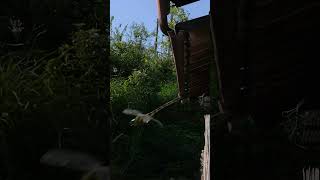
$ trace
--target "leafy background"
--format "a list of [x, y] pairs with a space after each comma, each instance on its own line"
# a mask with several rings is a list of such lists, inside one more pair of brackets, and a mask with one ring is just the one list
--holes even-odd
[[[200, 115], [201, 110], [196, 102], [187, 104], [175, 104], [155, 116], [165, 125], [162, 129], [152, 123], [134, 127], [129, 125], [132, 118], [121, 113], [126, 108], [137, 109], [145, 113], [151, 111], [160, 105], [178, 96], [175, 72], [169, 40], [155, 31], [150, 33], [143, 24], [133, 23], [129, 25], [114, 27], [111, 20], [111, 32], [107, 31], [109, 18], [104, 12], [105, 6], [102, 1], [76, 0], [49, 0], [45, 1], [31, 0], [23, 3], [8, 0], [1, 2], [0, 7], [0, 43], [0, 168], [0, 179], [80, 179], [69, 175], [49, 171], [39, 164], [40, 157], [51, 148], [57, 147], [58, 135], [62, 128], [91, 129], [90, 133], [86, 133], [72, 142], [76, 148], [93, 154], [107, 161], [111, 159], [112, 179], [134, 179], [145, 180], [168, 179], [172, 177], [176, 179], [190, 179], [199, 178], [200, 155], [203, 144], [203, 129]], [[188, 13], [181, 9], [173, 8], [169, 26], [188, 19]], [[110, 146], [107, 135], [111, 134], [111, 153], [109, 153]], [[16, 22], [15, 28], [19, 31], [14, 31], [12, 22]], [[108, 121], [111, 116], [111, 131]]]
[[[177, 97], [178, 95], [175, 67], [169, 40], [166, 36], [159, 35], [156, 30], [153, 32], [148, 32], [143, 24], [134, 23], [127, 25], [112, 26], [110, 55], [111, 65], [111, 82], [110, 86], [111, 100], [111, 106], [113, 115], [112, 126], [112, 151], [111, 155], [112, 173], [112, 179], [166, 180], [172, 178], [182, 180], [200, 178], [200, 154], [203, 147], [203, 127], [201, 121], [201, 108], [196, 100], [186, 104], [177, 103], [155, 115], [155, 118], [159, 120], [165, 125], [162, 129], [155, 124], [151, 123], [139, 126], [130, 126], [130, 121], [134, 118], [123, 114], [122, 111], [127, 108], [136, 109], [144, 113], [149, 112], [161, 105]], [[176, 23], [188, 20], [188, 14], [183, 9], [171, 8], [170, 26], [173, 27]], [[111, 17], [111, 26], [113, 21], [115, 17]]]
[[0, 43], [1, 47], [0, 54], [0, 162], [0, 179], [80, 179], [61, 173], [50, 173], [47, 168], [39, 163], [41, 156], [50, 149], [58, 147], [58, 138], [62, 128], [85, 129], [92, 132], [73, 138], [71, 146], [75, 149], [87, 152], [99, 157], [108, 164], [109, 154], [108, 133], [110, 133], [108, 120], [109, 112], [109, 64], [108, 57], [109, 47], [108, 18], [105, 12], [106, 6], [104, 1], [70, 0], [66, 1], [56, 0], [41, 1], [35, 0], [28, 1], [0, 1], [0, 30], [1, 34]]

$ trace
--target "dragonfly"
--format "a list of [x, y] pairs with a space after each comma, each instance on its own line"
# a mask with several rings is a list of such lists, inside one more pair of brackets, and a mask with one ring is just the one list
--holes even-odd
[[155, 122], [156, 123], [161, 127], [163, 127], [163, 124], [158, 120], [152, 117], [154, 116], [154, 115], [163, 109], [169, 106], [182, 99], [183, 98], [178, 97], [164, 104], [152, 111], [148, 113], [144, 114], [138, 110], [132, 109], [127, 109], [123, 110], [123, 113], [127, 115], [137, 116], [135, 118], [131, 120], [131, 125], [135, 126], [143, 124], [148, 123], [151, 121]]
[[148, 122], [153, 121], [155, 122], [161, 127], [163, 127], [163, 124], [158, 120], [149, 115], [149, 113], [145, 114], [144, 114], [141, 112], [137, 110], [133, 109], [127, 109], [123, 110], [123, 113], [127, 115], [131, 115], [136, 116], [135, 118], [131, 120], [131, 125], [137, 126], [138, 125], [139, 125], [146, 123], [150, 123]]

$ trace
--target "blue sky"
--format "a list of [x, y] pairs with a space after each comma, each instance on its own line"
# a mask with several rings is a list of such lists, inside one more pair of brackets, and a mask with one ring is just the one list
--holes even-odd
[[[114, 25], [117, 26], [120, 24], [124, 25], [129, 24], [129, 25], [134, 22], [139, 23], [144, 23], [148, 29], [148, 30], [153, 31], [156, 26], [157, 11], [156, 6], [156, 0], [110, 0], [110, 8], [111, 10], [110, 15], [115, 17], [114, 21]], [[209, 5], [210, 0], [200, 0], [200, 1], [187, 5], [183, 7], [186, 11], [190, 13], [190, 19], [194, 18], [209, 14]]]

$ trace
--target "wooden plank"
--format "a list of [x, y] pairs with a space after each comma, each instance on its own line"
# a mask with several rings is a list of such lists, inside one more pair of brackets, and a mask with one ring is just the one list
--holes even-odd
[[202, 153], [202, 173], [201, 180], [210, 180], [210, 114], [209, 116], [208, 114], [204, 116], [205, 122], [205, 133], [204, 131], [205, 142], [204, 149]]

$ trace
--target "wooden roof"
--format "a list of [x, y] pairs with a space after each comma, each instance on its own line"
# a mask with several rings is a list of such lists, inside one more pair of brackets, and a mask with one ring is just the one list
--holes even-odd
[[200, 96], [204, 94], [208, 94], [209, 88], [209, 65], [211, 61], [212, 57], [212, 51], [211, 46], [210, 35], [209, 16], [204, 16], [199, 18], [177, 24], [174, 33], [174, 31], [169, 32], [170, 40], [171, 40], [175, 63], [176, 65], [177, 77], [179, 88], [179, 92], [181, 97], [196, 97]]
[[171, 0], [177, 7], [184, 6], [184, 5], [189, 4], [200, 0]]

